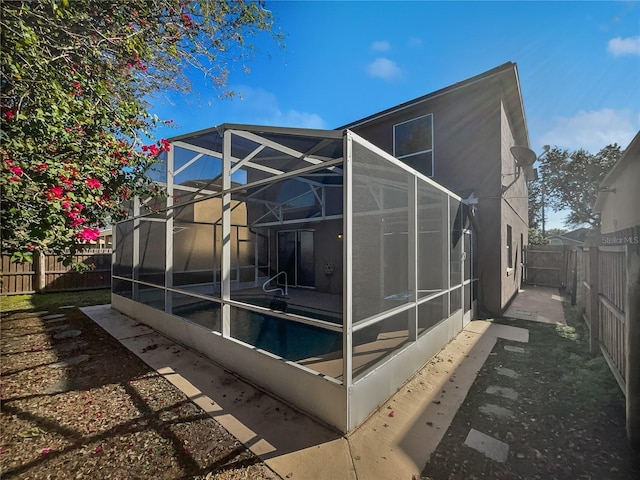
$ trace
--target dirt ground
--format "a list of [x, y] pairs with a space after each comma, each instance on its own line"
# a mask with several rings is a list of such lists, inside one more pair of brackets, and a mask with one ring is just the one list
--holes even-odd
[[[176, 389], [75, 308], [62, 308], [71, 298], [56, 302], [54, 297], [45, 295], [48, 303], [37, 306], [49, 313], [24, 310], [4, 311], [1, 323], [1, 347], [0, 476], [4, 479], [213, 479], [222, 480], [279, 478], [267, 466]], [[534, 479], [581, 480], [628, 480], [640, 478], [640, 468], [625, 439], [624, 397], [601, 355], [589, 354], [585, 326], [573, 318], [575, 312], [569, 307], [565, 311], [569, 325], [565, 327], [503, 318], [494, 321], [529, 329], [531, 340], [525, 345], [499, 339], [447, 433], [422, 473], [422, 480]], [[463, 443], [472, 428], [509, 444], [509, 452], [505, 464], [491, 460]], [[489, 404], [509, 410], [513, 416], [501, 418], [480, 411]], [[493, 387], [511, 388], [518, 398], [510, 399], [486, 392]], [[515, 379], [497, 373], [505, 367], [520, 375]], [[62, 339], [55, 336], [68, 331], [81, 332], [76, 336]], [[524, 353], [505, 350], [505, 346], [525, 347]], [[65, 315], [59, 318], [46, 318], [53, 314]]]
[[[226, 480], [247, 479], [272, 479], [279, 478], [238, 441], [192, 403], [179, 391], [75, 308], [61, 309], [52, 307], [47, 314], [19, 311], [2, 313], [1, 346], [0, 478], [5, 479], [208, 479]], [[81, 332], [69, 338], [55, 338], [59, 334], [71, 331]], [[63, 314], [64, 318], [45, 320], [50, 314]], [[67, 360], [67, 365], [56, 363]]]
[[[575, 320], [575, 310], [565, 304], [568, 326], [552, 325], [520, 320], [501, 319], [496, 322], [529, 329], [530, 339], [527, 345], [499, 339], [469, 392], [467, 398], [423, 472], [422, 480], [529, 479], [560, 480], [630, 480], [640, 478], [640, 464], [626, 442], [624, 397], [602, 355], [589, 353], [586, 325]], [[509, 445], [509, 453], [505, 463], [498, 463], [464, 444], [471, 428], [491, 436]], [[489, 404], [510, 410], [512, 417], [482, 413]], [[495, 387], [508, 388], [517, 393], [516, 400], [490, 393]], [[514, 379], [497, 373], [502, 367], [512, 370], [520, 376]], [[505, 350], [505, 346], [524, 346], [524, 353]]]

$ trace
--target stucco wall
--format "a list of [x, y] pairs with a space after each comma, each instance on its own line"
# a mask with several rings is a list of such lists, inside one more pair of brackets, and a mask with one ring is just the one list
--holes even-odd
[[[503, 295], [502, 287], [507, 275], [502, 267], [504, 254], [501, 223], [512, 216], [505, 214], [503, 219], [501, 200], [501, 169], [506, 156], [501, 142], [503, 127], [501, 98], [503, 94], [500, 82], [486, 81], [435, 98], [350, 128], [357, 133], [389, 153], [393, 153], [393, 125], [427, 114], [433, 114], [433, 124], [434, 180], [466, 199], [472, 192], [478, 199], [477, 210], [477, 248], [480, 309], [489, 312], [500, 312], [504, 304], [503, 297], [514, 290], [510, 284]], [[510, 137], [509, 146], [513, 145], [513, 136], [507, 126]], [[522, 203], [527, 204], [525, 200], [519, 202], [516, 208], [520, 209]], [[517, 229], [518, 239], [522, 228], [521, 224]]]
[[635, 226], [640, 224], [640, 189], [638, 189], [638, 179], [640, 179], [640, 158], [635, 157], [624, 163], [621, 172], [610, 185], [607, 185], [608, 188], [615, 188], [615, 192], [604, 192], [600, 194], [604, 196], [601, 212], [601, 233], [608, 233], [614, 232]]
[[[501, 295], [499, 307], [494, 311], [503, 310], [517, 292], [522, 280], [522, 261], [523, 245], [528, 244], [528, 191], [524, 172], [518, 169], [510, 149], [515, 143], [510, 120], [502, 103], [501, 108], [501, 144], [503, 199], [501, 203], [501, 216], [502, 220], [501, 235], [501, 243], [503, 251], [501, 258]], [[511, 249], [512, 265], [510, 269], [507, 248], [507, 225], [511, 226], [512, 236]]]

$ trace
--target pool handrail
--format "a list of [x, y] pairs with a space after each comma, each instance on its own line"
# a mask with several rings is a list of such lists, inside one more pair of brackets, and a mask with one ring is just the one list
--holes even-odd
[[[280, 291], [283, 296], [288, 296], [288, 280], [286, 271], [281, 271], [271, 277], [264, 282], [262, 288], [265, 293], [268, 293], [276, 291]], [[267, 285], [273, 280], [277, 279], [280, 275], [284, 275], [284, 291], [282, 288], [278, 287], [270, 289], [267, 289]]]

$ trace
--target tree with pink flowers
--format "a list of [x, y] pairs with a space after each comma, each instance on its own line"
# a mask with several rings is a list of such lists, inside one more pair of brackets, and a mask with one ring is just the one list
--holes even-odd
[[0, 186], [2, 198], [0, 216], [3, 253], [9, 253], [15, 261], [30, 261], [35, 250], [52, 252], [70, 261], [75, 251], [98, 238], [100, 228], [127, 217], [122, 204], [134, 196], [163, 195], [148, 175], [158, 156], [169, 148], [167, 140], [152, 141], [152, 131], [162, 121], [151, 113], [148, 99], [155, 93], [169, 91], [190, 91], [189, 73], [197, 68], [209, 77], [221, 96], [233, 95], [225, 89], [229, 68], [238, 62], [246, 69], [245, 63], [255, 52], [251, 39], [258, 35], [269, 35], [279, 45], [282, 37], [274, 32], [272, 16], [262, 3], [224, 0], [44, 0], [36, 1], [3, 1], [1, 18], [2, 52], [0, 101]]

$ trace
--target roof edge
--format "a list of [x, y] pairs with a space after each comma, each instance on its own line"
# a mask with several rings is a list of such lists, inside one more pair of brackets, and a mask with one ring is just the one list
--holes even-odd
[[[516, 63], [509, 61], [497, 67], [464, 80], [445, 87], [430, 93], [402, 103], [379, 112], [375, 113], [363, 118], [336, 128], [336, 130], [349, 129], [371, 121], [394, 113], [451, 92], [464, 88], [480, 81], [482, 81], [498, 75], [513, 68], [516, 76], [518, 91], [522, 103]], [[522, 112], [524, 115], [524, 108]]]

